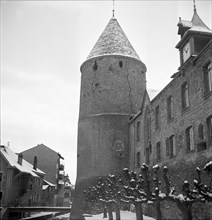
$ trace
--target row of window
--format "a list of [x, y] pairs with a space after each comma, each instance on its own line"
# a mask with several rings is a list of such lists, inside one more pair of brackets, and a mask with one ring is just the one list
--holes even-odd
[[[190, 126], [186, 128], [185, 132], [186, 144], [186, 148], [187, 152], [195, 150], [194, 134], [194, 130], [192, 126]], [[166, 157], [170, 157], [171, 158], [176, 155], [177, 151], [176, 150], [175, 136], [173, 135], [172, 135], [166, 139]], [[198, 127], [198, 136], [197, 151], [205, 150], [207, 146], [206, 147], [206, 142], [204, 134], [204, 128], [202, 123], [200, 123]], [[208, 144], [211, 145], [212, 143], [212, 115], [206, 119], [207, 128]], [[160, 161], [161, 159], [161, 143], [159, 140], [156, 145], [157, 161]]]
[[[207, 148], [206, 143], [206, 136], [207, 134], [208, 141], [208, 145], [212, 145], [212, 115], [210, 115], [206, 120], [206, 127], [207, 125], [206, 135], [204, 135], [204, 127], [202, 123], [199, 123], [197, 133], [198, 131], [197, 138], [197, 151], [201, 151], [206, 149]], [[176, 145], [175, 135], [171, 135], [170, 137], [166, 138], [166, 143], [165, 141], [166, 149], [166, 157], [172, 158], [172, 157], [176, 156], [177, 152]], [[187, 152], [194, 151], [195, 149], [194, 134], [194, 130], [192, 126], [190, 126], [185, 129], [185, 133], [186, 147]], [[156, 153], [157, 161], [160, 161], [162, 158], [162, 148], [161, 143], [160, 141], [156, 143]], [[148, 165], [149, 161], [149, 157], [151, 153], [151, 143], [149, 143], [149, 147], [146, 148], [146, 162]], [[136, 164], [137, 168], [139, 168], [141, 164], [141, 156], [140, 152], [137, 152], [136, 159]]]
[[[212, 91], [212, 64], [210, 61], [207, 65], [204, 66], [203, 71], [204, 90], [204, 94], [207, 94]], [[182, 110], [184, 110], [188, 108], [189, 106], [189, 94], [188, 83], [186, 82], [184, 82], [181, 87], [181, 102]], [[167, 119], [168, 121], [172, 119], [173, 117], [173, 98], [171, 94], [167, 99]], [[156, 130], [160, 128], [160, 109], [158, 104], [155, 109], [155, 128]]]

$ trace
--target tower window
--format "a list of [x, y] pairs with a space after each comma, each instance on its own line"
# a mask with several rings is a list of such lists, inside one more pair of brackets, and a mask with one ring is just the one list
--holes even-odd
[[141, 167], [140, 166], [140, 160], [141, 160], [140, 156], [140, 152], [137, 152], [137, 168]]
[[159, 129], [160, 125], [160, 109], [158, 105], [155, 109], [155, 128], [156, 130]]
[[193, 127], [191, 126], [187, 128], [186, 131], [186, 140], [187, 150], [189, 151], [193, 151], [194, 149], [194, 138]]
[[182, 102], [182, 108], [183, 110], [189, 107], [189, 100], [188, 87], [188, 83], [186, 82], [181, 86], [181, 90]]
[[141, 135], [141, 123], [139, 120], [137, 123], [137, 128], [136, 135], [137, 141], [140, 141]]
[[94, 71], [96, 71], [98, 67], [96, 61], [95, 62], [93, 68]]
[[208, 117], [206, 121], [207, 125], [207, 129], [208, 143], [211, 144], [212, 144], [212, 115]]
[[119, 65], [121, 69], [123, 66], [123, 62], [121, 61], [119, 61]]
[[204, 90], [205, 94], [211, 91], [212, 91], [212, 64], [210, 61], [208, 64], [204, 66], [203, 70], [204, 78]]
[[172, 96], [169, 96], [167, 99], [167, 119], [169, 120], [173, 118], [173, 100]]

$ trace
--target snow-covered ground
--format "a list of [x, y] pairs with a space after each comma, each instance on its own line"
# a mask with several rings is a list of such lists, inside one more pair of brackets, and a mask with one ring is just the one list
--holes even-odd
[[[135, 213], [128, 211], [121, 211], [121, 220], [136, 220], [136, 216]], [[103, 218], [103, 212], [102, 214], [96, 215], [91, 216], [90, 214], [85, 214], [84, 217], [85, 215], [85, 220], [108, 220], [108, 218]], [[54, 219], [68, 220], [70, 215], [71, 214], [65, 214], [60, 216], [59, 216]], [[154, 218], [148, 217], [147, 216], [143, 216], [144, 220], [155, 220]], [[116, 219], [115, 217], [115, 213], [113, 213], [114, 220]]]
[[[121, 220], [136, 220], [136, 217], [135, 213], [128, 211], [121, 211]], [[103, 219], [103, 214], [99, 214], [101, 215], [96, 215], [89, 217], [90, 216], [85, 216], [85, 219], [87, 220], [108, 220], [108, 218], [105, 218]], [[144, 220], [155, 220], [155, 219], [150, 217], [144, 216]], [[114, 219], [115, 220], [115, 213], [113, 213]]]

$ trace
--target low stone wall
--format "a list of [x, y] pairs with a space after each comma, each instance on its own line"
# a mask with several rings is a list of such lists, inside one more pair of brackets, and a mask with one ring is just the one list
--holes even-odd
[[[197, 202], [193, 204], [192, 209], [192, 220], [211, 220], [212, 218], [212, 202], [208, 203], [209, 202], [203, 203]], [[175, 203], [168, 201], [165, 201], [161, 202], [161, 208], [163, 219], [164, 220], [182, 220], [182, 216], [181, 212]], [[156, 218], [156, 211], [155, 204], [153, 203], [150, 203], [146, 204], [142, 204], [143, 210], [144, 215]]]
[[209, 203], [207, 202], [203, 204], [204, 203], [197, 202], [199, 203], [194, 203], [192, 207], [192, 210], [193, 220], [211, 220], [212, 218], [212, 202]]

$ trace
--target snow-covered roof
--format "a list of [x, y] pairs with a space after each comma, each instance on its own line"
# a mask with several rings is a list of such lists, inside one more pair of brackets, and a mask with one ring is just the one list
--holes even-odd
[[155, 89], [147, 89], [147, 92], [149, 96], [150, 101], [153, 100], [160, 91]]
[[3, 157], [4, 157], [11, 167], [17, 168], [20, 172], [25, 173], [31, 174], [32, 176], [37, 177], [39, 176], [36, 174], [40, 174], [44, 175], [45, 173], [39, 169], [35, 170], [33, 169], [33, 165], [27, 162], [26, 160], [22, 159], [22, 164], [21, 166], [18, 162], [18, 155], [15, 153], [9, 148], [5, 146], [1, 146], [0, 148], [0, 152]]
[[95, 57], [107, 55], [118, 55], [131, 57], [136, 59], [140, 61], [139, 57], [132, 46], [127, 37], [120, 26], [117, 20], [113, 17], [114, 18], [111, 18], [108, 24], [102, 33], [98, 40], [94, 46], [87, 59], [87, 60]]
[[43, 180], [45, 185], [53, 186], [57, 186], [56, 185], [50, 182], [45, 179]]
[[50, 185], [43, 185], [42, 188], [42, 190], [46, 190], [49, 186]]

